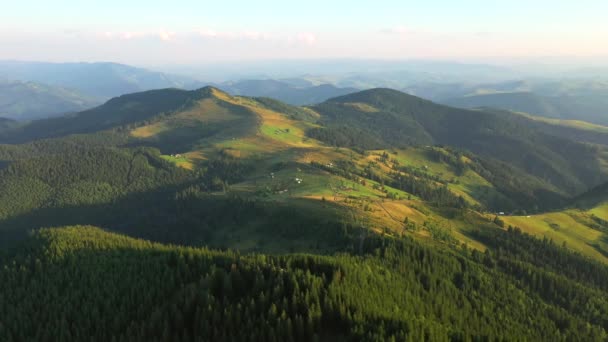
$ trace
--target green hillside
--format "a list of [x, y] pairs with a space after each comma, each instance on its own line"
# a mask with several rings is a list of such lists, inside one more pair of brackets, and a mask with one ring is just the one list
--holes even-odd
[[487, 108], [480, 108], [479, 111], [492, 112], [496, 114], [536, 129], [546, 134], [570, 140], [589, 144], [600, 145], [608, 145], [608, 126], [604, 126], [582, 121], [574, 120], [554, 119], [537, 116], [522, 112], [516, 112]]
[[170, 113], [190, 104], [189, 103], [204, 95], [199, 93], [173, 89], [164, 89], [126, 95], [115, 98], [98, 107], [68, 116], [33, 121], [17, 130], [0, 135], [0, 142], [11, 143], [22, 142], [82, 133], [89, 133], [101, 131], [143, 121], [164, 113]]
[[603, 152], [605, 148], [578, 143], [563, 137], [549, 134], [531, 125], [520, 117], [516, 119], [490, 111], [475, 111], [458, 109], [440, 105], [390, 89], [375, 89], [336, 98], [312, 108], [321, 114], [321, 121], [326, 127], [311, 132], [311, 136], [337, 146], [356, 147], [367, 149], [392, 147], [397, 146], [443, 144], [468, 150], [481, 156], [499, 160], [537, 177], [573, 195], [579, 193], [602, 182], [606, 176], [603, 161]]
[[600, 341], [608, 337], [604, 327], [608, 324], [607, 267], [590, 262], [551, 243], [534, 239], [517, 231], [477, 233], [490, 245], [504, 246], [499, 253], [481, 253], [466, 248], [448, 249], [426, 246], [408, 238], [390, 241], [384, 238], [365, 238], [351, 253], [326, 256], [301, 254], [276, 256], [263, 254], [243, 255], [236, 252], [172, 246], [128, 238], [91, 227], [69, 227], [35, 232], [16, 250], [0, 256], [0, 279], [6, 291], [0, 292], [0, 340], [173, 341], [177, 340], [326, 341], [366, 340], [372, 341], [467, 340], [510, 340], [565, 341], [576, 339]]
[[[566, 175], [567, 170], [558, 168], [566, 152], [559, 150], [558, 159], [549, 171], [542, 169], [530, 172], [504, 156], [476, 154], [464, 149], [435, 143], [445, 141], [443, 125], [463, 117], [479, 118], [478, 128], [469, 134], [492, 146], [499, 146], [501, 139], [496, 139], [482, 127], [501, 128], [505, 135], [512, 133], [507, 124], [492, 114], [457, 110], [395, 92], [382, 90], [359, 93], [357, 103], [339, 99], [311, 108], [290, 106], [272, 99], [231, 96], [217, 89], [208, 87], [195, 91], [168, 89], [121, 96], [97, 108], [69, 117], [36, 121], [4, 133], [4, 140], [24, 143], [0, 146], [0, 181], [4, 188], [0, 209], [0, 233], [6, 246], [22, 238], [29, 229], [48, 226], [92, 224], [137, 237], [174, 243], [236, 248], [245, 251], [314, 251], [323, 253], [336, 250], [341, 242], [338, 233], [345, 227], [364, 228], [374, 233], [396, 236], [409, 235], [421, 240], [452, 244], [466, 243], [480, 250], [487, 247], [470, 233], [474, 227], [497, 227], [491, 212], [531, 215], [568, 205], [571, 191], [548, 178], [548, 171]], [[573, 249], [605, 262], [606, 245], [599, 243], [605, 233], [601, 232], [592, 237], [578, 236]], [[337, 147], [321, 133], [333, 131], [336, 126], [350, 134], [360, 130], [353, 144]], [[390, 130], [413, 129], [417, 126], [424, 142], [421, 146], [416, 140], [400, 143], [401, 136]], [[553, 147], [550, 138], [563, 143], [565, 139], [547, 134], [534, 149], [539, 153]], [[390, 133], [378, 135], [378, 149], [364, 149], [365, 136], [384, 130]], [[533, 127], [512, 137], [529, 147], [534, 143], [523, 140], [539, 132]], [[341, 127], [331, 121], [339, 119], [327, 108], [339, 108], [346, 117]], [[390, 108], [415, 109], [407, 115]], [[567, 144], [586, 151], [583, 146], [566, 140]], [[544, 230], [528, 231], [542, 237]], [[509, 123], [519, 129], [525, 122]], [[599, 169], [593, 177], [604, 177]], [[426, 121], [420, 119], [423, 112], [428, 114]], [[442, 115], [440, 119], [431, 120], [433, 115]]]

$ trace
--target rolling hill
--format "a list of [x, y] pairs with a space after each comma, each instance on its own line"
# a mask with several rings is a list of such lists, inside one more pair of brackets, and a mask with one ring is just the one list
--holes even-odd
[[81, 94], [77, 92], [56, 86], [50, 86], [32, 82], [10, 81], [0, 81], [0, 117], [8, 118], [22, 121], [58, 116], [91, 108], [101, 103], [101, 101], [95, 99]]
[[[602, 147], [591, 148], [533, 127], [536, 121], [510, 121], [504, 115], [446, 107], [394, 91], [379, 89], [336, 98], [314, 107], [294, 107], [272, 99], [232, 96], [211, 86], [194, 91], [174, 89], [157, 90], [121, 96], [93, 109], [67, 117], [39, 120], [3, 132], [0, 140], [11, 145], [0, 145], [0, 181], [5, 189], [0, 210], [0, 228], [6, 243], [23, 237], [28, 228], [88, 223], [151, 240], [237, 248], [241, 250], [273, 250], [330, 251], [336, 248], [334, 231], [345, 225], [368, 227], [371, 232], [401, 235], [405, 233], [452, 244], [463, 243], [482, 249], [484, 244], [471, 236], [471, 227], [496, 227], [487, 211], [534, 214], [565, 205], [575, 192], [564, 184], [577, 183], [582, 189], [590, 179], [585, 172], [598, 179], [604, 177], [603, 169], [589, 162], [578, 168], [575, 161], [585, 157], [599, 164], [603, 162]], [[532, 155], [543, 155], [538, 168], [528, 169], [527, 159], [520, 156], [522, 145]], [[604, 256], [591, 244], [573, 244], [575, 249], [604, 261]], [[296, 218], [299, 223], [282, 232], [283, 222]], [[564, 147], [575, 149], [576, 159], [566, 154]], [[503, 154], [486, 152], [501, 147]], [[238, 218], [226, 214], [238, 210]], [[460, 134], [453, 134], [452, 129], [461, 129]], [[318, 236], [326, 236], [320, 245]]]
[[327, 128], [320, 128], [313, 132], [313, 136], [329, 143], [340, 146], [368, 148], [383, 148], [413, 144], [424, 145], [443, 144], [464, 149], [485, 157], [499, 160], [521, 169], [573, 194], [582, 192], [590, 187], [601, 183], [605, 176], [601, 161], [603, 148], [594, 147], [572, 141], [563, 137], [548, 134], [528, 124], [525, 119], [514, 114], [508, 116], [489, 111], [463, 110], [441, 105], [390, 89], [375, 89], [332, 99], [312, 108], [321, 115], [321, 121]]
[[195, 101], [199, 93], [175, 89], [166, 89], [164, 90], [153, 90], [145, 92], [121, 96], [113, 99], [98, 107], [70, 115], [33, 121], [21, 127], [17, 130], [5, 133], [0, 139], [1, 142], [9, 143], [22, 142], [68, 135], [96, 132], [142, 121], [164, 113], [169, 113], [188, 105], [190, 101]]

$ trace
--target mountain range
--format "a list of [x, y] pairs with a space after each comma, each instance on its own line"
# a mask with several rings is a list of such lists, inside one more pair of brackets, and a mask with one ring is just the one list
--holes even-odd
[[[23, 121], [59, 116], [88, 109], [100, 104], [112, 97], [148, 90], [166, 88], [195, 89], [202, 86], [205, 82], [184, 76], [167, 74], [115, 63], [53, 63], [0, 61], [0, 116]], [[319, 103], [333, 97], [357, 91], [353, 88], [339, 88], [329, 84], [315, 84], [303, 79], [292, 78], [283, 80], [246, 80], [225, 82], [211, 85], [219, 86], [234, 95], [239, 95], [274, 98], [293, 105], [301, 105]]]
[[58, 63], [11, 61], [0, 61], [0, 78], [33, 82], [70, 89], [92, 98], [105, 99], [129, 93], [153, 89], [174, 87], [179, 88], [191, 88], [201, 83], [196, 80], [181, 76], [176, 76], [121, 64], [105, 62], [89, 63]]
[[80, 111], [99, 105], [102, 102], [91, 97], [85, 96], [75, 91], [55, 86], [50, 86], [32, 82], [10, 81], [0, 81], [0, 117], [8, 118], [22, 121], [57, 116]]
[[339, 88], [330, 84], [325, 84], [315, 85], [304, 80], [294, 80], [296, 79], [282, 81], [274, 80], [246, 80], [235, 82], [230, 82], [217, 85], [227, 92], [233, 95], [239, 95], [257, 97], [267, 97], [279, 100], [292, 105], [309, 105], [323, 102], [330, 98], [348, 94], [359, 91], [355, 88]]
[[[427, 160], [433, 155], [445, 164], [449, 160], [458, 172], [452, 177], [459, 178], [457, 173], [472, 169], [477, 181], [468, 180], [452, 191], [464, 200], [487, 209], [524, 210], [530, 211], [560, 207], [568, 203], [568, 199], [608, 180], [608, 175], [604, 167], [608, 131], [556, 122], [547, 122], [513, 113], [497, 111], [465, 110], [441, 105], [390, 89], [374, 89], [338, 97], [310, 107], [294, 107], [272, 99], [232, 96], [212, 86], [192, 91], [174, 89], [154, 90], [117, 97], [98, 107], [69, 116], [37, 120], [0, 131], [0, 142], [24, 147], [6, 150], [9, 156], [21, 150], [29, 151], [37, 141], [49, 141], [50, 146], [61, 146], [66, 141], [105, 146], [158, 148], [163, 155], [181, 155], [180, 164], [196, 169], [199, 157], [205, 159], [221, 150], [229, 154], [236, 153], [245, 159], [271, 158], [278, 153], [285, 162], [296, 163], [299, 155], [325, 146], [354, 151], [363, 164], [367, 157], [364, 151], [410, 151], [405, 153], [422, 153]], [[379, 178], [394, 182], [396, 176], [389, 173]], [[439, 146], [438, 152], [431, 146]], [[313, 152], [322, 155], [328, 152]]]
[[[6, 118], [0, 121], [0, 281], [8, 289], [0, 292], [0, 340], [98, 339], [103, 340], [192, 340], [194, 336], [210, 340], [547, 340], [605, 340], [608, 320], [608, 128], [587, 123], [546, 118], [499, 109], [465, 109], [446, 106], [392, 89], [376, 88], [337, 96], [302, 107], [266, 97], [240, 96], [209, 86], [192, 90], [172, 88], [151, 90], [117, 96], [94, 108], [59, 117], [17, 123]], [[299, 83], [291, 80], [255, 88], [271, 93]]]
[[502, 93], [475, 95], [449, 99], [442, 101], [442, 103], [463, 108], [490, 107], [510, 110], [528, 113], [550, 118], [576, 120], [586, 121], [603, 125], [608, 125], [608, 100], [605, 99], [608, 91], [602, 95], [585, 95], [543, 96], [528, 92]]

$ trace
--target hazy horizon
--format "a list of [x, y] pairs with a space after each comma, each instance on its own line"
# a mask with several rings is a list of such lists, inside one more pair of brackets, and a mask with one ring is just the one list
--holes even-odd
[[462, 1], [457, 4], [447, 1], [437, 0], [424, 3], [388, 0], [371, 3], [357, 3], [342, 1], [324, 2], [316, 0], [298, 5], [272, 0], [254, 2], [236, 1], [229, 4], [183, 1], [167, 3], [155, 1], [132, 1], [125, 3], [114, 0], [106, 1], [101, 5], [65, 0], [44, 3], [27, 0], [4, 5], [4, 12], [9, 14], [0, 24], [0, 60], [40, 60], [54, 62], [107, 61], [146, 66], [183, 64], [194, 65], [223, 62], [302, 59], [307, 60], [344, 58], [394, 60], [424, 59], [470, 61], [490, 61], [508, 58], [530, 60], [546, 57], [568, 59], [597, 59], [608, 55], [608, 27], [602, 15], [608, 11], [608, 3], [601, 1], [586, 1], [585, 6], [569, 1], [515, 1], [499, 4], [476, 0]]

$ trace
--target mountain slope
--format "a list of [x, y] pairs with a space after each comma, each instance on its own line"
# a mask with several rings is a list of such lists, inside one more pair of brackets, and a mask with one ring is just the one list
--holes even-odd
[[[493, 155], [476, 154], [462, 147], [451, 147], [434, 136], [446, 128], [435, 127], [464, 120], [461, 124], [481, 126], [462, 130], [460, 141], [477, 140], [479, 144], [498, 144], [501, 132], [525, 146], [537, 145], [530, 153], [556, 152], [546, 138], [536, 141], [525, 134], [525, 123], [496, 121], [490, 113], [461, 110], [440, 106], [392, 91], [372, 91], [354, 100], [367, 102], [329, 102], [312, 108], [294, 107], [272, 99], [231, 96], [215, 88], [208, 87], [194, 91], [167, 89], [122, 96], [94, 109], [68, 117], [31, 122], [3, 135], [25, 143], [0, 146], [0, 182], [4, 191], [0, 196], [0, 242], [9, 244], [25, 235], [29, 228], [87, 223], [104, 227], [133, 236], [168, 242], [236, 248], [247, 251], [334, 251], [344, 242], [339, 232], [352, 226], [370, 234], [408, 235], [449, 245], [464, 243], [482, 251], [486, 246], [472, 235], [472, 228], [496, 228], [497, 222], [486, 211], [529, 215], [564, 206], [571, 195], [567, 188], [547, 178], [548, 171], [527, 170], [513, 162], [500, 161]], [[345, 116], [337, 118], [348, 135], [355, 129], [353, 144], [338, 148], [311, 137], [316, 132], [333, 131], [336, 127], [325, 110], [328, 103]], [[599, 260], [608, 260], [602, 253], [606, 246], [593, 247], [604, 236], [578, 237], [572, 248]], [[358, 149], [368, 135], [378, 139], [379, 150]], [[429, 146], [411, 145], [417, 131]], [[548, 170], [564, 176], [568, 170], [555, 167]], [[576, 143], [556, 138], [561, 147]], [[505, 145], [512, 154], [521, 153], [516, 147]], [[572, 236], [555, 235], [558, 242]]]
[[19, 249], [0, 257], [0, 280], [7, 290], [0, 292], [2, 324], [0, 334], [1, 340], [80, 340], [84, 339], [146, 341], [157, 339], [190, 341], [197, 339], [220, 341], [229, 340], [410, 340], [489, 339], [550, 341], [580, 339], [600, 341], [606, 338], [607, 268], [551, 244], [538, 241], [516, 231], [484, 234], [486, 241], [505, 246], [499, 254], [426, 246], [410, 239], [365, 238], [358, 251], [336, 256], [245, 254], [165, 245], [109, 233], [97, 228], [80, 226], [36, 231]]
[[28, 141], [74, 134], [95, 132], [145, 120], [164, 113], [169, 113], [189, 105], [204, 95], [204, 91], [199, 92], [174, 89], [164, 89], [126, 95], [115, 98], [98, 107], [68, 116], [38, 120], [29, 123], [15, 130], [0, 136], [0, 142], [11, 143]]
[[85, 95], [104, 100], [115, 96], [147, 90], [173, 87], [182, 88], [194, 88], [200, 83], [187, 77], [175, 76], [116, 63], [55, 63], [11, 61], [0, 61], [0, 78], [25, 81], [31, 81], [75, 90]]
[[321, 119], [328, 128], [321, 128], [311, 133], [313, 137], [339, 145], [368, 148], [382, 148], [412, 144], [444, 144], [465, 149], [480, 155], [506, 162], [572, 193], [583, 192], [588, 187], [598, 184], [606, 178], [606, 172], [601, 165], [602, 154], [596, 148], [545, 133], [518, 120], [491, 112], [465, 110], [440, 105], [390, 89], [374, 89], [329, 100], [312, 108], [321, 114]]
[[480, 108], [478, 111], [491, 112], [517, 122], [525, 126], [534, 128], [546, 134], [584, 143], [595, 144], [608, 146], [608, 126], [599, 125], [583, 121], [575, 120], [554, 119], [540, 116], [537, 116], [521, 112], [514, 112], [505, 110], [490, 108]]
[[62, 115], [71, 112], [81, 111], [99, 104], [101, 102], [92, 98], [67, 89], [55, 86], [50, 86], [32, 82], [8, 81], [0, 81], [0, 117], [10, 118], [17, 120], [29, 120]]

